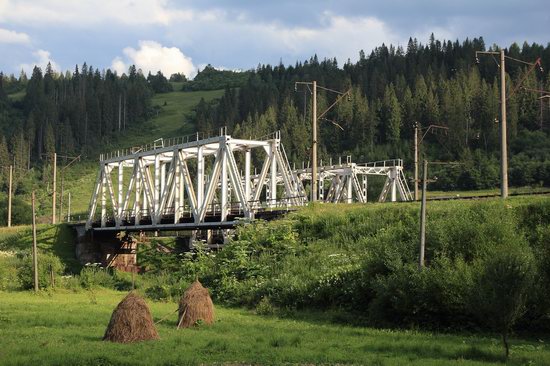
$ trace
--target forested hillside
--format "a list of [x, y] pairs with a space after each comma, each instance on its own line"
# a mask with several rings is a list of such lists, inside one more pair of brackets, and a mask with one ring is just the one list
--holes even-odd
[[[405, 158], [411, 169], [413, 128], [415, 121], [425, 128], [432, 123], [449, 127], [447, 134], [427, 135], [423, 152], [433, 160], [460, 160], [465, 164], [445, 174], [436, 184], [445, 189], [475, 189], [492, 187], [498, 184], [499, 120], [500, 116], [498, 66], [494, 58], [481, 56], [479, 66], [475, 62], [475, 50], [487, 50], [482, 38], [455, 42], [434, 40], [433, 35], [426, 46], [411, 38], [406, 48], [382, 45], [367, 55], [361, 50], [358, 62], [347, 61], [340, 67], [335, 59], [318, 60], [316, 56], [295, 66], [275, 65], [260, 65], [239, 90], [227, 89], [220, 101], [203, 102], [197, 107], [196, 124], [199, 129], [208, 130], [226, 126], [237, 136], [261, 136], [278, 129], [282, 130], [284, 142], [290, 159], [299, 163], [309, 157], [311, 118], [311, 93], [301, 88], [295, 90], [294, 82], [317, 80], [319, 85], [339, 91], [352, 89], [350, 101], [341, 101], [326, 117], [342, 126], [343, 130], [326, 120], [320, 120], [320, 158], [350, 154], [359, 162], [398, 157]], [[506, 51], [507, 56], [531, 62], [541, 57], [544, 72], [537, 68], [530, 72], [528, 65], [507, 60], [508, 128], [511, 150], [511, 181], [513, 185], [550, 184], [550, 141], [548, 137], [550, 113], [548, 102], [539, 100], [540, 94], [519, 87], [549, 90], [550, 45], [526, 44], [521, 47], [514, 43]], [[318, 114], [335, 100], [336, 94], [320, 90], [318, 98]]]
[[6, 149], [10, 152], [16, 167], [25, 168], [42, 160], [45, 154], [56, 152], [60, 154], [86, 153], [106, 142], [109, 138], [132, 125], [139, 123], [148, 117], [148, 108], [152, 91], [143, 75], [131, 67], [127, 75], [118, 76], [109, 70], [102, 72], [84, 64], [79, 71], [78, 65], [73, 73], [57, 74], [49, 65], [44, 72], [36, 66], [29, 80], [18, 80], [26, 90], [23, 100], [11, 103], [5, 93], [0, 94], [4, 112], [0, 118], [0, 129], [3, 133], [0, 143], [0, 165], [6, 165]]

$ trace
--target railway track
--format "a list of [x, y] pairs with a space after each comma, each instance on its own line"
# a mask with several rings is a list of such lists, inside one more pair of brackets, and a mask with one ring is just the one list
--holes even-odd
[[[478, 195], [471, 195], [463, 196], [459, 195], [449, 196], [427, 197], [427, 201], [438, 201], [461, 200], [484, 199], [495, 198], [500, 197], [500, 194], [496, 194]], [[510, 193], [509, 196], [522, 196], [545, 195], [550, 195], [550, 189], [549, 191], [533, 192], [527, 192], [519, 193], [521, 192]]]

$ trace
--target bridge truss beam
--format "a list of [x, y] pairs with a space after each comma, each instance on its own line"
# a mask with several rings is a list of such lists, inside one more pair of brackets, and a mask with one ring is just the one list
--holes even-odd
[[[100, 168], [89, 206], [89, 214], [86, 224], [86, 228], [128, 230], [166, 228], [174, 229], [192, 227], [225, 227], [238, 217], [248, 220], [253, 219], [256, 212], [265, 207], [273, 208], [305, 205], [306, 199], [301, 184], [291, 170], [280, 141], [280, 136], [278, 132], [266, 140], [250, 140], [236, 139], [224, 134], [219, 136], [167, 146], [154, 146], [153, 150], [124, 153], [100, 157]], [[258, 151], [255, 157], [264, 156], [260, 175], [253, 175], [252, 151]], [[244, 175], [239, 168], [238, 158], [244, 161]], [[278, 176], [283, 188], [277, 189]]]

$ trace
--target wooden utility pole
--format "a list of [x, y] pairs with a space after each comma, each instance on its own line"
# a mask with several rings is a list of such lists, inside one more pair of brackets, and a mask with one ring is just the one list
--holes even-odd
[[317, 178], [317, 85], [316, 81], [313, 81], [312, 104], [312, 152], [312, 202], [316, 202], [317, 200], [318, 181]]
[[427, 188], [428, 166], [428, 161], [424, 160], [423, 170], [422, 191], [421, 213], [420, 222], [420, 248], [419, 267], [422, 268], [425, 266], [425, 242], [426, 220], [426, 210]]
[[8, 209], [7, 226], [11, 228], [12, 210], [12, 199], [13, 187], [12, 189], [13, 181], [13, 165], [10, 165], [9, 170], [9, 178], [8, 199]]
[[121, 127], [121, 122], [122, 104], [122, 94], [119, 94], [119, 98], [118, 115], [118, 130], [120, 133]]
[[501, 89], [501, 198], [508, 198], [508, 172], [507, 149], [507, 125], [506, 102], [505, 56], [504, 49], [500, 49], [500, 67]]
[[72, 193], [68, 192], [68, 207], [67, 218], [67, 222], [70, 222], [71, 220], [71, 194]]
[[33, 269], [34, 285], [34, 289], [37, 293], [39, 289], [38, 278], [38, 270], [37, 247], [37, 242], [36, 225], [35, 202], [35, 193], [33, 189], [32, 194], [32, 220], [33, 242]]
[[57, 156], [55, 152], [53, 154], [53, 183], [52, 202], [52, 224], [56, 224], [56, 183], [57, 163]]
[[64, 178], [63, 173], [62, 171], [61, 178], [61, 183], [60, 202], [59, 215], [58, 222], [61, 223], [63, 222], [63, 208], [64, 190]]

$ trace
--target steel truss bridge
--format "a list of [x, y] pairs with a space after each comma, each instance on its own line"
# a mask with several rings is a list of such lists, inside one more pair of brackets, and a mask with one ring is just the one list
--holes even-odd
[[[91, 198], [86, 228], [96, 231], [140, 231], [224, 229], [234, 227], [239, 220], [252, 220], [256, 218], [270, 218], [295, 207], [306, 205], [308, 201], [305, 187], [311, 178], [311, 168], [291, 169], [278, 132], [258, 141], [233, 138], [222, 130], [218, 136], [202, 136], [198, 134], [181, 138], [158, 140], [151, 145], [100, 155], [100, 168]], [[412, 197], [404, 177], [402, 159], [363, 164], [352, 163], [349, 156], [346, 162], [319, 167], [318, 172], [320, 200], [326, 202], [367, 202], [368, 175], [385, 176], [386, 181], [377, 201], [386, 201], [389, 194], [390, 201], [410, 201]]]

